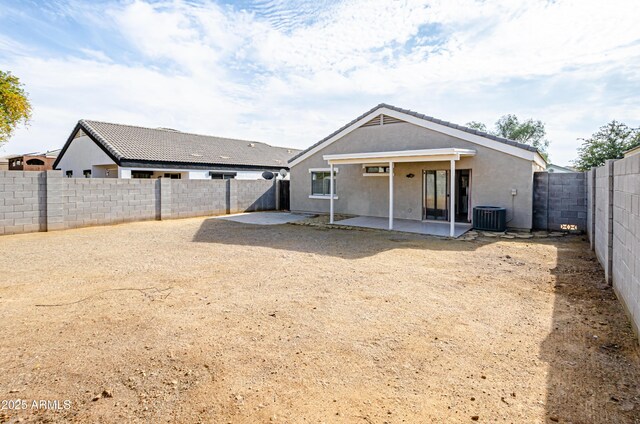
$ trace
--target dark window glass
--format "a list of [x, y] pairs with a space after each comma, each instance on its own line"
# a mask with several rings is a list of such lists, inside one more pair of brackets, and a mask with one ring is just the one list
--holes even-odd
[[387, 166], [366, 166], [365, 169], [365, 173], [389, 173], [389, 167]]
[[[312, 172], [312, 186], [311, 195], [330, 195], [330, 172]], [[338, 192], [337, 191], [336, 181], [334, 179], [334, 193]]]
[[131, 174], [131, 178], [142, 179], [148, 179], [152, 178], [153, 172], [151, 171], [132, 171]]
[[222, 179], [226, 180], [235, 179], [235, 178], [237, 174], [234, 172], [210, 172], [210, 175], [211, 179]]

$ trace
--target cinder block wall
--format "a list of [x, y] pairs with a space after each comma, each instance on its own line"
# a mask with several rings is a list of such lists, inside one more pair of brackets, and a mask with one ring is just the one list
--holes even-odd
[[613, 229], [612, 224], [613, 220], [612, 211], [613, 207], [612, 190], [613, 188], [612, 183], [613, 161], [608, 161], [605, 165], [595, 170], [596, 175], [595, 180], [595, 206], [594, 210], [595, 230], [595, 237], [594, 248], [597, 257], [605, 272], [605, 277], [608, 282], [611, 282], [611, 277], [612, 255], [611, 251], [612, 247], [612, 233]]
[[170, 199], [171, 209], [170, 207], [171, 218], [179, 218], [209, 215], [218, 215], [227, 213], [228, 208], [227, 199], [228, 180], [165, 180], [171, 187]]
[[548, 230], [549, 204], [549, 172], [535, 172], [534, 175], [533, 204], [533, 229], [544, 230]]
[[0, 171], [0, 234], [13, 234], [46, 230], [46, 172], [14, 171]]
[[595, 227], [594, 214], [591, 212], [595, 206], [595, 169], [591, 169], [590, 171], [585, 172], [586, 183], [587, 187], [587, 232], [588, 238], [590, 242], [590, 246], [593, 251], [594, 247], [594, 231]]
[[216, 215], [236, 212], [274, 210], [276, 206], [276, 196], [275, 181], [257, 180], [233, 180], [99, 179], [65, 178], [60, 171], [35, 172], [31, 171], [0, 171], [0, 235], [42, 231], [50, 231], [97, 225], [104, 225], [134, 221]]
[[257, 211], [272, 210], [276, 209], [276, 190], [274, 181], [260, 180], [230, 180], [231, 195], [230, 202], [230, 213], [250, 211]]
[[568, 229], [567, 225], [571, 226], [575, 225], [578, 231], [587, 231], [587, 200], [586, 179], [584, 173], [559, 173], [537, 172], [534, 176], [533, 224], [535, 229], [559, 231]]
[[624, 305], [632, 321], [637, 334], [640, 327], [640, 154], [613, 163], [613, 214], [612, 221], [613, 225], [612, 254], [612, 282], [617, 295]]
[[137, 221], [159, 219], [160, 215], [160, 184], [159, 180], [135, 179], [128, 180], [116, 179], [97, 179], [63, 178], [63, 194], [64, 228], [72, 228]]

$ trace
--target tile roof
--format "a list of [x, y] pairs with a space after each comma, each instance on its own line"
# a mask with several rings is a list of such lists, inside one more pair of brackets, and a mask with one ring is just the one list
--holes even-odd
[[206, 165], [235, 165], [265, 167], [288, 167], [286, 161], [301, 150], [271, 146], [261, 142], [241, 140], [187, 133], [170, 129], [158, 128], [149, 128], [117, 124], [88, 120], [80, 120], [77, 125], [88, 133], [116, 158], [121, 161], [134, 161], [165, 162]]
[[378, 109], [385, 108], [410, 115], [428, 121], [460, 130], [468, 133], [473, 134], [500, 142], [534, 152], [538, 151], [535, 147], [497, 136], [442, 120], [413, 111], [396, 107], [385, 103], [381, 103], [353, 120], [316, 143], [289, 159], [289, 163], [294, 160], [333, 137], [355, 123]]

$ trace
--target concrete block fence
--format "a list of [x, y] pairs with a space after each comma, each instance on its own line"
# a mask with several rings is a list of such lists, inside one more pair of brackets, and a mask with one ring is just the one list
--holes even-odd
[[604, 270], [606, 282], [611, 285], [631, 320], [634, 330], [639, 337], [640, 321], [640, 154], [623, 159], [608, 161], [602, 166], [583, 173], [553, 173], [539, 172], [534, 175], [533, 221], [535, 229], [552, 230], [569, 230], [574, 228], [587, 233], [591, 247]]
[[[47, 217], [46, 213], [48, 205], [47, 194], [46, 173], [39, 172], [0, 171], [0, 234], [12, 234], [26, 232], [44, 231], [47, 227]], [[52, 190], [58, 194], [62, 191], [59, 186], [52, 186]], [[59, 212], [52, 203], [52, 211]]]
[[533, 209], [533, 229], [556, 231], [576, 231], [583, 232], [587, 230], [587, 190], [586, 177], [584, 173], [559, 173], [538, 172], [534, 174]]
[[623, 305], [632, 323], [634, 330], [639, 337], [640, 321], [640, 154], [623, 159], [607, 161], [604, 166], [585, 172], [589, 196], [588, 209], [588, 219], [589, 225], [587, 232], [592, 246], [600, 263], [604, 269], [607, 282], [612, 285], [617, 296]]
[[60, 171], [0, 171], [0, 235], [59, 230], [98, 225], [104, 225], [135, 221], [167, 219], [225, 214], [249, 211], [276, 210], [276, 182], [264, 180], [183, 180], [157, 179], [99, 179], [65, 178]]

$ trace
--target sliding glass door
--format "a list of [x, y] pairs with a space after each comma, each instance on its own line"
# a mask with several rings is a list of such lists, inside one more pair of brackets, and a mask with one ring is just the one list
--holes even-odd
[[424, 215], [423, 219], [434, 220], [449, 220], [449, 185], [450, 172], [446, 170], [427, 170], [423, 172], [424, 186]]

